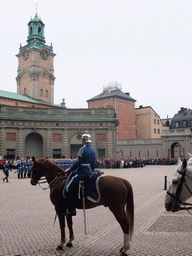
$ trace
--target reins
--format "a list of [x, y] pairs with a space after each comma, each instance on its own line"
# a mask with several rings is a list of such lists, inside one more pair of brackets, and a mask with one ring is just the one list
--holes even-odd
[[47, 183], [47, 179], [42, 177], [41, 179], [40, 177], [40, 181], [39, 179], [38, 184], [42, 190], [48, 190], [46, 189], [50, 188], [50, 186], [54, 183], [57, 178], [63, 174], [63, 172], [61, 172], [56, 176], [55, 177], [50, 183], [48, 187], [44, 188], [41, 186], [42, 185], [40, 184]]

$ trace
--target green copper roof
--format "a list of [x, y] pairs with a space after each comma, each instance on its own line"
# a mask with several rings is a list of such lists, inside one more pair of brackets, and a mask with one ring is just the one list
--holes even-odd
[[44, 26], [44, 24], [41, 19], [37, 16], [37, 15], [36, 13], [35, 18], [31, 19], [29, 23], [28, 22], [28, 26], [31, 22], [41, 22]]
[[10, 99], [23, 101], [31, 103], [39, 103], [39, 102], [32, 99], [28, 97], [17, 93], [11, 92], [0, 90], [0, 98], [8, 98]]
[[41, 19], [39, 18], [37, 14], [36, 14], [34, 18], [29, 21], [28, 26], [28, 31], [27, 44], [24, 46], [23, 47], [20, 43], [19, 53], [20, 55], [24, 48], [25, 49], [29, 50], [34, 48], [40, 50], [42, 49], [40, 48], [45, 48], [49, 50], [50, 53], [54, 54], [53, 52], [53, 48], [52, 43], [50, 46], [46, 45], [45, 46], [44, 28], [45, 26]]

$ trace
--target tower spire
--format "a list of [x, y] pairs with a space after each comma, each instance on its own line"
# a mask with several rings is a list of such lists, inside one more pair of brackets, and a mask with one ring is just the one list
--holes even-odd
[[36, 2], [36, 11], [35, 16], [38, 16], [37, 11], [37, 6], [38, 4]]

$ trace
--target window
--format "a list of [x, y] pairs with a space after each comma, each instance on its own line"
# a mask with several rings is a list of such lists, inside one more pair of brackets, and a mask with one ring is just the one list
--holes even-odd
[[158, 157], [158, 149], [156, 152], [156, 156]]
[[6, 140], [9, 141], [16, 141], [16, 134], [14, 133], [7, 133]]
[[41, 89], [40, 92], [40, 96], [43, 97], [43, 89]]
[[140, 152], [139, 150], [138, 155], [140, 158]]
[[175, 127], [179, 127], [180, 125], [180, 123], [179, 122], [175, 122]]
[[186, 127], [187, 125], [187, 121], [183, 121], [183, 127]]
[[98, 149], [98, 157], [100, 158], [105, 157], [105, 149]]
[[106, 134], [98, 134], [97, 137], [97, 141], [106, 141]]
[[147, 154], [149, 158], [149, 151], [147, 151]]
[[45, 90], [45, 97], [48, 97], [48, 90]]
[[15, 149], [8, 149], [6, 150], [7, 152], [6, 156], [7, 158], [8, 159], [15, 159]]
[[61, 134], [53, 134], [53, 141], [61, 141]]
[[160, 129], [158, 129], [158, 134], [160, 134]]
[[130, 157], [132, 157], [132, 151], [130, 151]]
[[61, 149], [53, 149], [53, 158], [61, 158]]
[[154, 119], [154, 124], [156, 124], [156, 119]]
[[156, 128], [154, 128], [154, 132], [156, 135]]
[[158, 119], [157, 122], [158, 126], [160, 123], [160, 121]]
[[24, 88], [24, 94], [27, 94], [27, 88]]
[[82, 135], [77, 135], [77, 139], [80, 140], [82, 139]]

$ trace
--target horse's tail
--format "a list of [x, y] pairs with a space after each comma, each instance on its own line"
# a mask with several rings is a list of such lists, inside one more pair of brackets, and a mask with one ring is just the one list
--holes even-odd
[[130, 238], [132, 237], [134, 226], [134, 207], [133, 190], [131, 184], [126, 180], [124, 180], [125, 184], [127, 188], [127, 200], [126, 209], [126, 213], [128, 220], [129, 228], [129, 232]]

